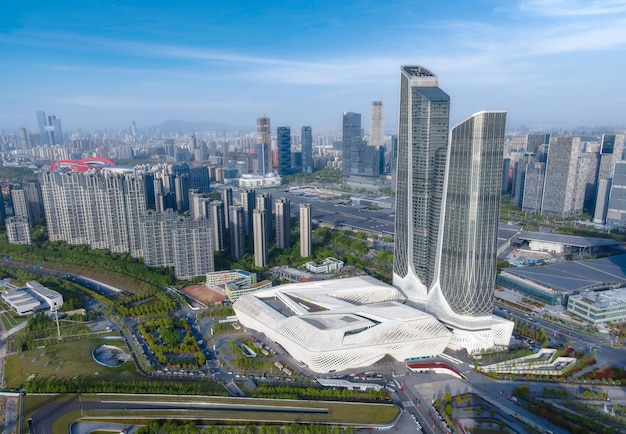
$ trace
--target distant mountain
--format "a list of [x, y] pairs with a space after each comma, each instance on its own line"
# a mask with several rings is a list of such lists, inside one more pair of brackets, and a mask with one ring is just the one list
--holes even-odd
[[153, 129], [158, 129], [163, 133], [184, 133], [208, 131], [217, 131], [221, 130], [246, 132], [249, 131], [253, 131], [256, 127], [250, 127], [236, 126], [224, 123], [205, 121], [207, 122], [191, 122], [180, 120], [167, 120], [153, 127]]

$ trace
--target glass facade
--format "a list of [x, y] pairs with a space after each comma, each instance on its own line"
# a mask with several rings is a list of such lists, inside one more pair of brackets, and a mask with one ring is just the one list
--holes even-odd
[[506, 112], [482, 112], [474, 115], [451, 130], [451, 137], [442, 249], [440, 280], [442, 292], [451, 309], [459, 315], [476, 316], [492, 315], [493, 307], [493, 294], [496, 275], [497, 249], [497, 234], [500, 208], [501, 172], [505, 130]]
[[402, 278], [408, 275], [410, 269], [427, 289], [435, 279], [435, 266], [445, 171], [446, 153], [448, 142], [449, 116], [449, 96], [438, 87], [438, 80], [431, 72], [424, 68], [416, 66], [403, 66], [401, 76], [399, 126], [397, 153], [397, 204], [396, 215], [394, 276]]

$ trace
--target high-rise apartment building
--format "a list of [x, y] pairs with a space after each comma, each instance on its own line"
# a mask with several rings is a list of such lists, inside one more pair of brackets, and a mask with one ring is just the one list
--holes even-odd
[[291, 247], [291, 223], [290, 200], [286, 198], [279, 198], [275, 203], [275, 217], [276, 221], [275, 225], [276, 231], [276, 247], [282, 249]]
[[249, 235], [253, 232], [252, 225], [252, 217], [253, 211], [256, 206], [256, 194], [255, 190], [251, 189], [246, 189], [241, 191], [240, 198], [241, 205], [244, 213], [244, 217], [245, 235]]
[[308, 174], [312, 173], [313, 169], [313, 163], [312, 142], [313, 144], [312, 130], [310, 126], [303, 126], [301, 131], [302, 147], [302, 172]]
[[229, 228], [231, 248], [231, 256], [238, 259], [245, 255], [245, 242], [244, 219], [243, 207], [238, 206], [230, 206], [229, 213]]
[[453, 348], [464, 348], [471, 352], [508, 343], [514, 324], [491, 315], [496, 272], [497, 229], [498, 225], [506, 112], [478, 112], [455, 127], [448, 142], [450, 99], [438, 86], [438, 77], [422, 66], [402, 66], [401, 71], [400, 109], [398, 141], [397, 192], [394, 274], [393, 283], [415, 302], [424, 303], [426, 309], [452, 328], [454, 334], [450, 344]]
[[382, 100], [378, 100], [373, 102], [372, 101], [371, 112], [371, 128], [370, 135], [369, 146], [375, 146], [377, 147], [384, 146], [384, 112]]
[[266, 239], [268, 244], [270, 244], [272, 239], [272, 218], [273, 204], [272, 195], [268, 193], [263, 193], [256, 195], [256, 205], [255, 209], [267, 212], [267, 218], [264, 220], [266, 229]]
[[[202, 216], [202, 223], [192, 223], [193, 219], [189, 217], [180, 217], [176, 223], [177, 213], [170, 208], [163, 212], [155, 212], [147, 210], [144, 175], [140, 172], [112, 170], [102, 170], [98, 172], [57, 172], [49, 171], [41, 173], [41, 188], [50, 240], [63, 240], [70, 244], [87, 244], [93, 248], [106, 249], [119, 253], [127, 253], [136, 258], [143, 257], [146, 265], [155, 267], [174, 266], [176, 275], [189, 277], [191, 272], [205, 273], [204, 269], [212, 268], [212, 238], [206, 232], [211, 230], [210, 220]], [[185, 255], [194, 255], [194, 261], [175, 260], [172, 251], [177, 246], [186, 251]], [[203, 243], [208, 238], [211, 243]], [[180, 250], [178, 258], [183, 258]], [[177, 239], [173, 238], [175, 229]]]
[[42, 195], [41, 190], [41, 186], [39, 180], [35, 179], [32, 179], [27, 181], [23, 184], [23, 188], [25, 192], [28, 205], [29, 212], [29, 216], [31, 219], [31, 224], [33, 224], [33, 220], [38, 219], [44, 218], [44, 212]]
[[292, 170], [291, 159], [292, 161], [291, 148], [291, 132], [290, 127], [277, 127], [277, 137], [278, 163], [278, 175], [285, 176], [291, 174]]
[[23, 189], [21, 185], [10, 185], [10, 194], [13, 207], [13, 215], [23, 217], [29, 220], [30, 218], [30, 214], [25, 190]]
[[230, 229], [230, 211], [233, 204], [232, 188], [228, 187], [221, 191], [222, 202], [224, 203], [225, 221], [225, 225], [226, 229]]
[[266, 210], [255, 209], [253, 213], [253, 226], [254, 248], [254, 262], [256, 267], [264, 267], [267, 265], [268, 257], [268, 241], [266, 237], [266, 225], [265, 221], [268, 217], [268, 214]]
[[196, 220], [179, 216], [174, 222], [172, 226], [172, 245], [175, 274], [176, 278], [185, 280], [214, 271], [213, 245], [212, 228], [209, 219], [202, 217]]
[[224, 205], [222, 201], [212, 201], [209, 203], [210, 209], [211, 222], [213, 226], [213, 230], [214, 248], [215, 251], [224, 251], [226, 247], [225, 240], [225, 220]]
[[24, 216], [19, 216], [15, 215], [17, 216], [6, 218], [6, 229], [8, 242], [12, 244], [16, 244], [27, 245], [31, 244], [31, 239], [29, 223], [29, 219]]
[[342, 169], [344, 178], [349, 178], [354, 171], [358, 172], [359, 165], [362, 161], [362, 153], [364, 149], [361, 128], [361, 115], [357, 113], [344, 112], [343, 117], [343, 146]]
[[439, 236], [448, 142], [450, 100], [448, 95], [438, 87], [438, 79], [432, 72], [420, 66], [403, 66], [401, 72], [398, 144], [394, 269], [393, 276], [393, 284], [402, 290], [410, 297], [417, 300], [425, 301], [428, 290], [435, 281], [435, 263], [437, 255], [437, 244]]
[[312, 236], [311, 213], [311, 204], [307, 203], [300, 205], [300, 213], [299, 217], [300, 225], [300, 256], [304, 258], [311, 256], [312, 252]]
[[261, 175], [265, 175], [272, 172], [271, 149], [271, 133], [270, 118], [265, 115], [257, 119], [257, 144], [259, 145], [257, 149], [258, 167], [258, 173]]

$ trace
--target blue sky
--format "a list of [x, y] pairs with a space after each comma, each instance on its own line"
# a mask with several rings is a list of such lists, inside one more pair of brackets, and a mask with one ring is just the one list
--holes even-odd
[[400, 64], [422, 64], [439, 76], [441, 88], [451, 95], [453, 123], [481, 110], [508, 110], [508, 125], [537, 128], [626, 124], [626, 0], [585, 1], [579, 0], [461, 0], [447, 1], [371, 0], [183, 1], [93, 0], [45, 1], [3, 0], [0, 6], [0, 128], [35, 127], [35, 110], [42, 110], [61, 118], [65, 132], [78, 128], [89, 130], [127, 127], [133, 119], [140, 129], [170, 119], [217, 122], [253, 128], [257, 117], [265, 113], [272, 119], [272, 127], [311, 125], [316, 132], [340, 129], [342, 111], [362, 112], [364, 128], [369, 128], [371, 101], [383, 98], [387, 131], [396, 131]]

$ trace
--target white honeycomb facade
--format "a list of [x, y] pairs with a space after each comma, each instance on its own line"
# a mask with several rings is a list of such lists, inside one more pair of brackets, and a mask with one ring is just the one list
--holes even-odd
[[306, 364], [315, 372], [341, 371], [370, 365], [388, 355], [400, 361], [411, 359], [433, 357], [443, 352], [452, 337], [452, 333], [431, 315], [403, 304], [404, 298], [397, 289], [366, 276], [345, 279], [284, 285], [267, 290], [245, 295], [232, 305], [242, 326], [261, 332], [278, 343], [296, 359]]

